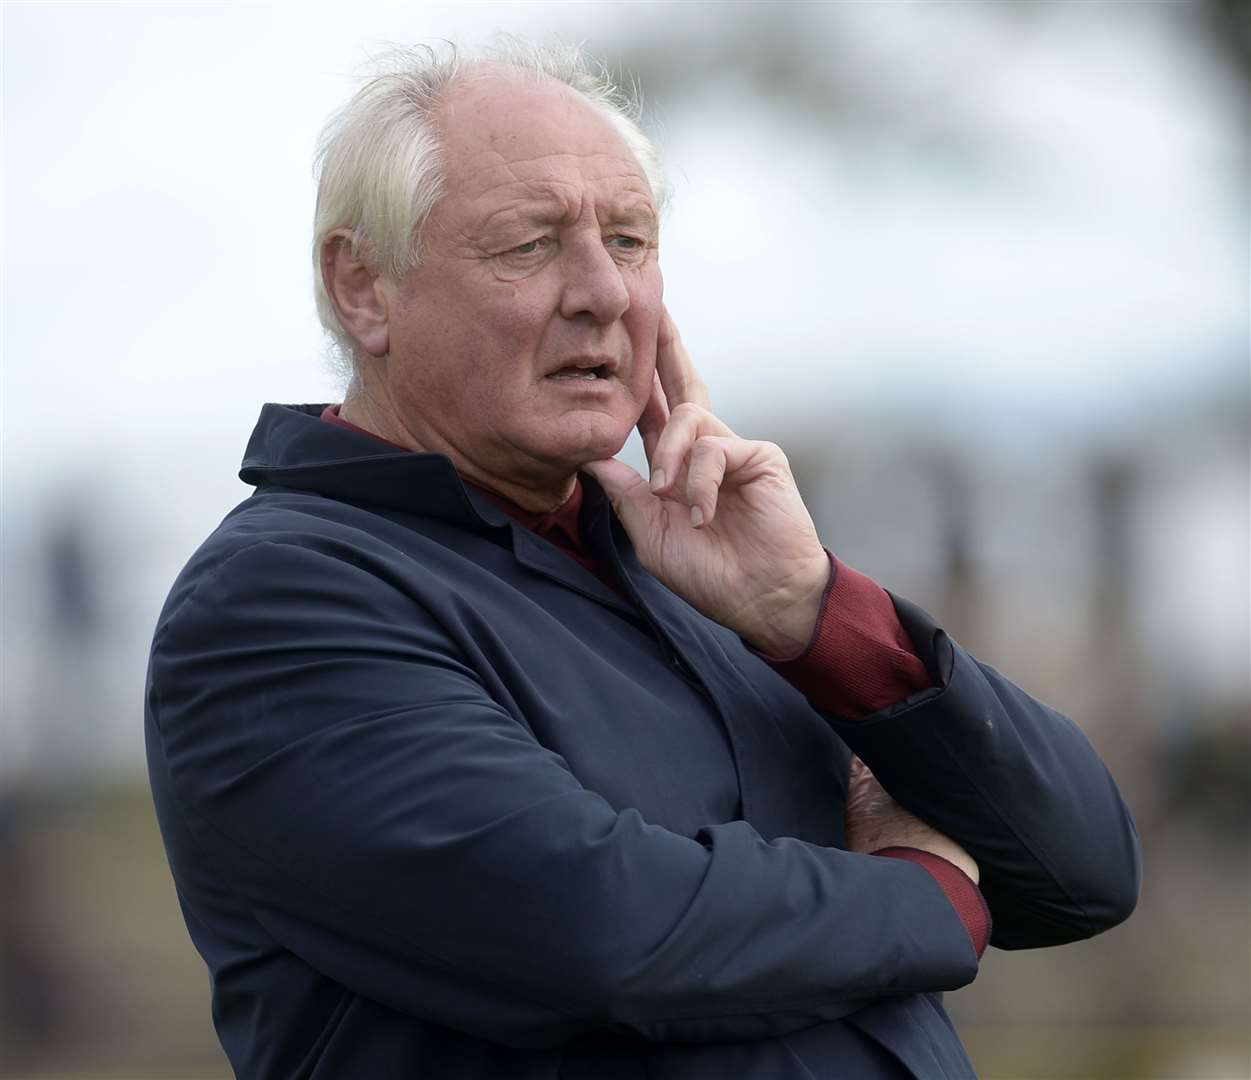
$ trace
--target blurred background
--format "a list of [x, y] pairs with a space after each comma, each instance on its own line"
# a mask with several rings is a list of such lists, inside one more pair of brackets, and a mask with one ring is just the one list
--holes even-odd
[[929, 609], [975, 653], [1078, 719], [1109, 763], [1134, 808], [1147, 855], [1142, 904], [1131, 922], [1092, 942], [1031, 954], [989, 953], [977, 982], [948, 1001], [984, 1080], [1237, 1080], [1251, 1075], [1251, 779], [1248, 540], [1251, 437], [1249, 346], [1251, 19], [1245, 2], [958, 2], [787, 4], [3, 4], [3, 566], [0, 729], [0, 1076], [222, 1078], [230, 1075], [211, 1028], [206, 973], [184, 930], [147, 794], [142, 745], [142, 688], [148, 643], [165, 591], [194, 547], [247, 491], [234, 474], [262, 401], [340, 401], [313, 311], [308, 247], [314, 195], [310, 162], [318, 129], [389, 42], [482, 41], [498, 30], [579, 42], [640, 79], [674, 188], [661, 249], [669, 304], [730, 425], [787, 449], [826, 541], [842, 558]]

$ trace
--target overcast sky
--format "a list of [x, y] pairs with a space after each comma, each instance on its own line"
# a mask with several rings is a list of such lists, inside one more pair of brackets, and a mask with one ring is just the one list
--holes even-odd
[[[681, 100], [658, 102], [662, 142], [677, 189], [662, 248], [669, 302], [721, 399], [733, 410], [819, 409], [828, 394], [871, 401], [906, 387], [951, 398], [1028, 399], [1058, 412], [1164, 385], [1213, 379], [1246, 342], [1245, 147], [1221, 96], [1231, 90], [1214, 64], [1146, 4], [1050, 5], [1073, 13], [1025, 25], [986, 16], [984, 4], [854, 5], [833, 12], [829, 32], [855, 37], [880, 78], [906, 89], [922, 76], [945, 87], [941, 106], [967, 116], [989, 150], [983, 161], [879, 149], [866, 162], [855, 140], [840, 148], [725, 78]], [[687, 36], [694, 47], [713, 19], [735, 19], [735, 5], [112, 4], [4, 4], [4, 416], [6, 453], [73, 461], [119, 439], [119, 427], [153, 440], [240, 435], [262, 401], [332, 398], [310, 297], [311, 148], [324, 117], [353, 90], [364, 60], [388, 41], [483, 38], [496, 29], [588, 39], [594, 47]]]

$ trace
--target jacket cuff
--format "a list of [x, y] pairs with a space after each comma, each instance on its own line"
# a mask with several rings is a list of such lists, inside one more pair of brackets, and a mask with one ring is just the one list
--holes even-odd
[[822, 603], [812, 639], [804, 651], [794, 658], [763, 657], [775, 671], [803, 693], [816, 707], [848, 719], [861, 718], [888, 707], [933, 684], [899, 619], [889, 594], [868, 577], [842, 563], [827, 551], [831, 564], [831, 576]]
[[951, 862], [930, 852], [908, 847], [887, 847], [875, 851], [870, 854], [900, 859], [916, 863], [928, 871], [945, 893], [968, 932], [979, 960], [988, 946], [991, 930], [991, 915], [980, 889], [966, 874]]

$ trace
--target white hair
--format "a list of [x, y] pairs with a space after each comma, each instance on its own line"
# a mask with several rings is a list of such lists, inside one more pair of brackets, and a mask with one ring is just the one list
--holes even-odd
[[327, 123], [320, 136], [314, 165], [318, 183], [312, 251], [317, 315], [332, 340], [346, 375], [355, 367], [355, 344], [340, 323], [322, 278], [320, 259], [324, 240], [336, 229], [351, 229], [351, 252], [376, 271], [398, 281], [420, 262], [423, 225], [444, 191], [443, 158], [434, 115], [451, 83], [470, 66], [500, 65], [522, 76], [559, 81], [575, 90], [612, 123], [635, 156], [648, 179], [658, 211], [665, 203], [666, 187], [658, 152], [639, 124], [641, 104], [637, 86], [621, 87], [603, 63], [588, 57], [576, 46], [536, 46], [513, 37], [502, 37], [492, 46], [466, 54], [453, 43], [392, 50], [383, 60], [383, 70], [362, 87]]

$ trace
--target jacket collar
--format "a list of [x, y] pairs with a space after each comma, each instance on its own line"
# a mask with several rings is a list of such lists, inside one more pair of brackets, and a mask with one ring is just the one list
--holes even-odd
[[382, 441], [321, 420], [324, 404], [285, 405], [270, 403], [264, 405], [245, 452], [239, 475], [241, 480], [258, 488], [279, 487], [308, 491], [349, 502], [367, 503], [405, 512], [440, 518], [471, 526], [507, 527], [511, 520], [489, 497], [465, 486], [448, 456], [435, 453], [418, 453], [395, 448]]
[[[406, 451], [374, 437], [321, 419], [325, 404], [295, 405], [265, 404], [252, 435], [238, 476], [259, 490], [274, 487], [307, 491], [341, 501], [441, 519], [463, 526], [509, 530], [515, 557], [528, 568], [612, 607], [631, 613], [633, 608], [591, 572], [508, 515], [486, 494], [464, 483], [447, 455]], [[616, 557], [610, 537], [611, 508], [606, 495], [593, 479], [584, 474], [582, 514], [591, 537], [600, 539], [599, 558], [609, 562]]]

